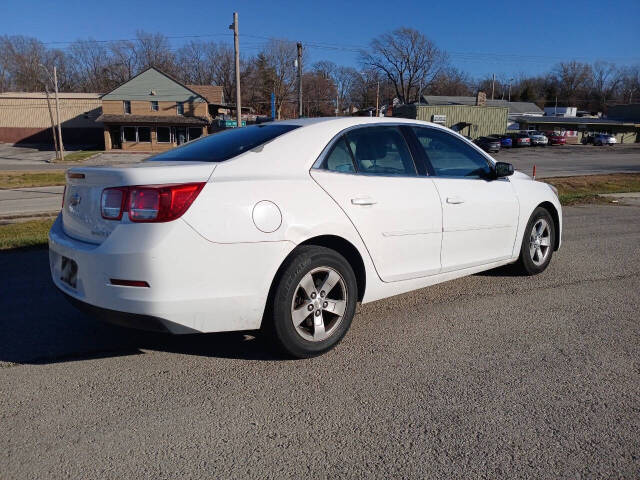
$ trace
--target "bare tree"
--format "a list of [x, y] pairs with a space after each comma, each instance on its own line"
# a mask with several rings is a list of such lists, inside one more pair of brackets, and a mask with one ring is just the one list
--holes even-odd
[[[552, 77], [555, 81], [557, 90], [559, 93], [560, 101], [569, 106], [577, 104], [578, 100], [585, 97], [587, 88], [592, 77], [592, 67], [588, 64], [575, 61], [558, 63], [552, 70]], [[550, 100], [554, 99], [546, 97]]]
[[138, 62], [136, 46], [134, 42], [126, 40], [122, 41], [111, 42], [108, 46], [109, 55], [110, 59], [108, 64], [103, 71], [109, 84], [116, 86], [126, 82], [132, 78], [138, 71]]
[[69, 52], [72, 75], [75, 83], [79, 89], [85, 92], [105, 92], [111, 89], [114, 85], [109, 79], [104, 70], [108, 67], [110, 59], [108, 55], [108, 51], [104, 44], [93, 40], [79, 40], [70, 45]]
[[356, 69], [349, 67], [339, 66], [332, 62], [328, 61], [322, 61], [315, 63], [313, 68], [315, 72], [332, 81], [336, 90], [336, 95], [338, 102], [338, 114], [352, 103], [349, 97], [354, 84], [358, 79], [359, 74]]
[[277, 118], [282, 118], [282, 106], [289, 98], [295, 87], [296, 72], [294, 64], [297, 55], [295, 42], [271, 39], [257, 58], [258, 67], [257, 71], [259, 83], [256, 87], [261, 90], [266, 98], [272, 91], [275, 95]]
[[632, 102], [640, 103], [640, 65], [635, 65], [633, 66], [626, 67], [622, 70], [620, 91], [622, 103], [634, 103]]
[[420, 86], [429, 87], [435, 78], [447, 64], [447, 56], [435, 44], [419, 31], [404, 27], [382, 35], [371, 42], [369, 51], [361, 52], [361, 60], [364, 65], [377, 70], [384, 74], [393, 85], [399, 100], [405, 103], [416, 97]]
[[[434, 78], [430, 85], [422, 91], [434, 95], [441, 95], [464, 96], [472, 95], [474, 92], [471, 86], [471, 81], [467, 74], [453, 67], [448, 67], [442, 69]], [[482, 90], [486, 92], [488, 90]], [[490, 92], [490, 87], [488, 91]]]
[[138, 31], [136, 34], [135, 48], [137, 61], [137, 66], [140, 71], [150, 67], [154, 67], [164, 72], [172, 75], [176, 75], [177, 71], [175, 60], [169, 41], [163, 34], [157, 33], [153, 34], [142, 31]]
[[591, 92], [592, 101], [590, 102], [593, 110], [604, 111], [606, 108], [607, 101], [611, 101], [622, 82], [622, 73], [614, 63], [603, 61], [596, 61], [592, 67]]

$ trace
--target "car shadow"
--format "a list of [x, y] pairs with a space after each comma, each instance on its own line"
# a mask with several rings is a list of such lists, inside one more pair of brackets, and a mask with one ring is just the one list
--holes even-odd
[[212, 334], [173, 335], [139, 331], [102, 323], [76, 310], [51, 283], [48, 261], [48, 252], [45, 248], [19, 251], [0, 252], [0, 356], [0, 362], [24, 364], [43, 364], [128, 355], [144, 354], [146, 350], [162, 351], [180, 354], [254, 360], [276, 360], [286, 359], [274, 353], [266, 343], [248, 333], [239, 332]]
[[512, 264], [509, 264], [489, 270], [483, 271], [475, 274], [475, 276], [490, 277], [518, 277], [523, 275], [518, 272], [516, 267]]

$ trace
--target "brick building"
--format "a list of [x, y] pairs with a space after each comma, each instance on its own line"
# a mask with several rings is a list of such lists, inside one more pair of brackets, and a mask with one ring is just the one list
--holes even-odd
[[154, 68], [149, 68], [102, 97], [102, 115], [97, 119], [104, 124], [104, 144], [106, 150], [117, 149], [139, 151], [160, 151], [169, 149], [209, 133], [213, 121], [213, 117], [209, 107], [210, 103], [223, 103], [222, 87], [215, 86], [185, 85], [166, 74]]

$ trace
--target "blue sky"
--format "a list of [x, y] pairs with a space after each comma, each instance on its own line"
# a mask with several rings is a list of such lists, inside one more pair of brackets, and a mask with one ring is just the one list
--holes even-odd
[[[232, 43], [228, 28], [233, 12], [238, 10], [242, 52], [255, 53], [269, 36], [316, 44], [305, 49], [306, 65], [322, 58], [357, 67], [357, 49], [366, 45], [376, 35], [400, 26], [417, 28], [450, 53], [452, 64], [476, 77], [494, 74], [504, 79], [521, 73], [531, 74], [544, 72], [560, 60], [576, 59], [581, 61], [608, 60], [621, 64], [640, 63], [640, 0], [563, 2], [555, 1], [515, 2], [439, 1], [396, 2], [373, 0], [355, 2], [326, 0], [318, 2], [262, 0], [177, 2], [173, 0], [136, 1], [111, 0], [107, 2], [64, 0], [3, 0], [0, 34], [35, 36], [45, 42], [65, 42], [88, 37], [100, 40], [132, 38], [137, 29], [173, 36], [190, 35], [207, 35], [202, 38]], [[171, 42], [177, 47], [188, 39], [174, 38]], [[66, 44], [51, 44], [63, 48]]]

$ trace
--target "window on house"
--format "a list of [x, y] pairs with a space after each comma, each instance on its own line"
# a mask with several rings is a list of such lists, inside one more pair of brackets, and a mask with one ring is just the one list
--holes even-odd
[[188, 129], [188, 133], [189, 141], [199, 138], [202, 134], [202, 128], [193, 128], [193, 127]]
[[183, 115], [184, 113], [184, 103], [182, 102], [177, 102], [176, 106], [177, 110], [177, 114], [179, 115]]
[[158, 111], [159, 109], [158, 101], [151, 101], [151, 111]]
[[138, 133], [138, 142], [151, 142], [151, 128], [149, 127], [137, 127]]
[[136, 128], [134, 127], [122, 127], [123, 137], [123, 141], [126, 142], [135, 142], [137, 141], [136, 134]]
[[124, 102], [123, 100], [123, 105], [124, 113], [127, 114], [131, 114], [131, 102], [126, 100]]
[[160, 143], [171, 143], [170, 127], [157, 127], [157, 142]]

